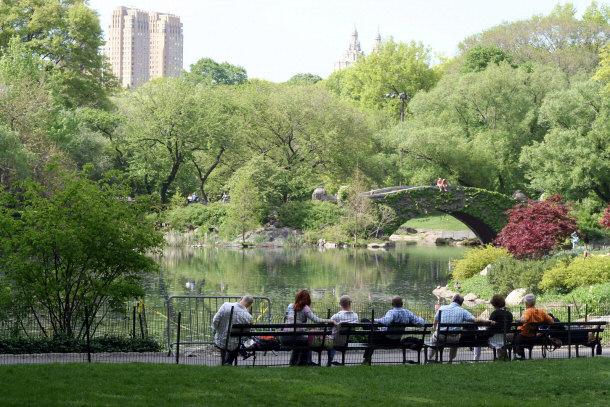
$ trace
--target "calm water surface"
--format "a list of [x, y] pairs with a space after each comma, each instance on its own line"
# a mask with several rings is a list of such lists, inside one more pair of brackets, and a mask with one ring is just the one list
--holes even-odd
[[253, 295], [269, 297], [273, 303], [285, 304], [293, 300], [297, 290], [310, 289], [314, 301], [335, 302], [342, 294], [349, 294], [355, 303], [386, 304], [393, 295], [402, 295], [409, 304], [431, 304], [435, 301], [431, 292], [436, 286], [447, 282], [451, 259], [463, 258], [465, 248], [456, 247], [441, 247], [398, 244], [396, 248], [386, 251], [375, 251], [364, 249], [333, 249], [322, 251], [316, 248], [293, 248], [236, 250], [217, 248], [197, 248], [167, 249], [159, 260], [162, 265], [161, 275], [148, 280], [146, 302], [160, 304], [170, 295], [239, 295], [247, 292]]

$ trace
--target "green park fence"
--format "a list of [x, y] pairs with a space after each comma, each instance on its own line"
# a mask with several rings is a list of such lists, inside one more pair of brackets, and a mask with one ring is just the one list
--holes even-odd
[[[203, 365], [220, 365], [220, 351], [213, 345], [212, 317], [223, 302], [236, 302], [240, 297], [186, 296], [169, 297], [163, 308], [150, 306], [143, 301], [127, 304], [119, 308], [106, 305], [93, 314], [87, 310], [75, 324], [76, 328], [71, 337], [56, 334], [50, 319], [41, 314], [3, 310], [0, 314], [0, 364], [71, 362], [132, 362], [173, 363]], [[582, 322], [608, 319], [610, 314], [610, 304], [603, 304], [592, 307], [586, 304], [573, 305], [540, 306], [563, 322]], [[251, 310], [255, 323], [283, 323], [287, 303], [273, 303], [266, 297], [256, 297]], [[388, 309], [375, 308], [369, 303], [360, 303], [352, 307], [359, 317], [368, 319], [382, 317]], [[287, 365], [290, 357], [290, 352], [268, 352], [257, 360], [257, 364], [274, 365]], [[428, 322], [434, 322], [434, 306], [406, 303], [405, 307]], [[312, 305], [312, 310], [320, 317], [327, 318], [340, 310], [337, 304], [319, 302]], [[401, 363], [402, 352], [388, 350], [375, 353], [375, 363]], [[546, 353], [545, 357], [554, 358], [575, 357], [574, 347], [563, 344], [560, 348]], [[488, 317], [493, 310], [489, 305], [480, 305], [469, 309], [475, 316]], [[460, 347], [456, 361], [472, 361], [472, 350]], [[610, 334], [606, 329], [601, 336], [601, 341], [605, 346], [602, 355], [609, 356]], [[356, 364], [362, 362], [362, 353], [354, 352], [349, 355], [349, 363]], [[480, 361], [494, 360], [490, 350], [483, 349]], [[518, 317], [526, 308], [517, 306], [506, 308]], [[590, 349], [580, 351], [580, 356], [591, 356]], [[249, 360], [243, 360], [239, 357], [238, 364], [248, 364]], [[534, 351], [533, 358], [542, 357], [539, 351]]]

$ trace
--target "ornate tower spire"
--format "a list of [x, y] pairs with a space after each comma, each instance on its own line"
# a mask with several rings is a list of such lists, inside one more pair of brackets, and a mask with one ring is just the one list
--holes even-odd
[[347, 50], [344, 54], [343, 59], [334, 63], [334, 70], [340, 70], [350, 66], [354, 64], [357, 60], [359, 56], [364, 55], [363, 51], [361, 49], [360, 43], [358, 39], [358, 32], [355, 26], [351, 36], [351, 40]]
[[379, 53], [380, 48], [381, 44], [381, 36], [378, 27], [377, 34], [375, 37], [374, 42], [373, 52], [375, 53]]

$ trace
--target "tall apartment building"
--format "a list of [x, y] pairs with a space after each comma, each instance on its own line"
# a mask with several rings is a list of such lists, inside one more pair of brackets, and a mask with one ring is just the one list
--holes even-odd
[[[334, 63], [334, 72], [351, 66], [355, 64], [359, 57], [365, 55], [361, 48], [357, 30], [355, 28], [351, 36], [351, 40], [347, 50], [341, 60]], [[373, 52], [378, 54], [381, 44], [381, 36], [379, 32], [378, 32], [374, 40]]]
[[136, 88], [152, 79], [160, 77], [177, 77], [181, 74], [183, 67], [183, 35], [180, 17], [170, 14], [151, 12], [121, 6], [114, 9], [108, 32], [108, 38], [105, 51], [110, 61], [113, 72], [120, 80], [123, 87]]

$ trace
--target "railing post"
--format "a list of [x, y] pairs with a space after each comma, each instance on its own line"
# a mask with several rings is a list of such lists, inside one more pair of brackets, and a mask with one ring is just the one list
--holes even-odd
[[85, 320], [86, 336], [87, 356], [88, 362], [91, 363], [91, 348], [90, 343], [89, 314], [88, 308], [89, 307], [85, 306]]
[[571, 306], [568, 305], [568, 358], [571, 358]]
[[181, 326], [181, 313], [180, 311], [178, 315], [177, 328], [177, 336], [176, 355], [176, 364], [179, 364], [180, 346]]
[[[224, 354], [226, 359], [226, 354], [228, 351], [228, 346], [230, 338], [232, 325], [232, 320], [234, 312], [234, 306], [231, 307], [231, 308], [227, 330], [226, 338], [225, 343], [225, 350]], [[225, 363], [224, 357], [221, 364], [224, 365]]]
[[[168, 298], [166, 302], [167, 308], [167, 331], [168, 351], [168, 357], [171, 356], [171, 303], [171, 298]], [[135, 317], [134, 319], [134, 339], [135, 337]]]
[[588, 304], [589, 303], [585, 304], [585, 322], [588, 322]]
[[296, 328], [297, 320], [297, 312], [295, 308], [293, 308], [293, 339], [292, 343], [293, 347], [292, 352], [292, 360], [297, 366], [301, 361], [301, 356], [300, 351], [297, 355], [296, 348], [296, 338], [297, 326]]
[[136, 306], [133, 307], [132, 322], [132, 339], [135, 339], [136, 337]]

